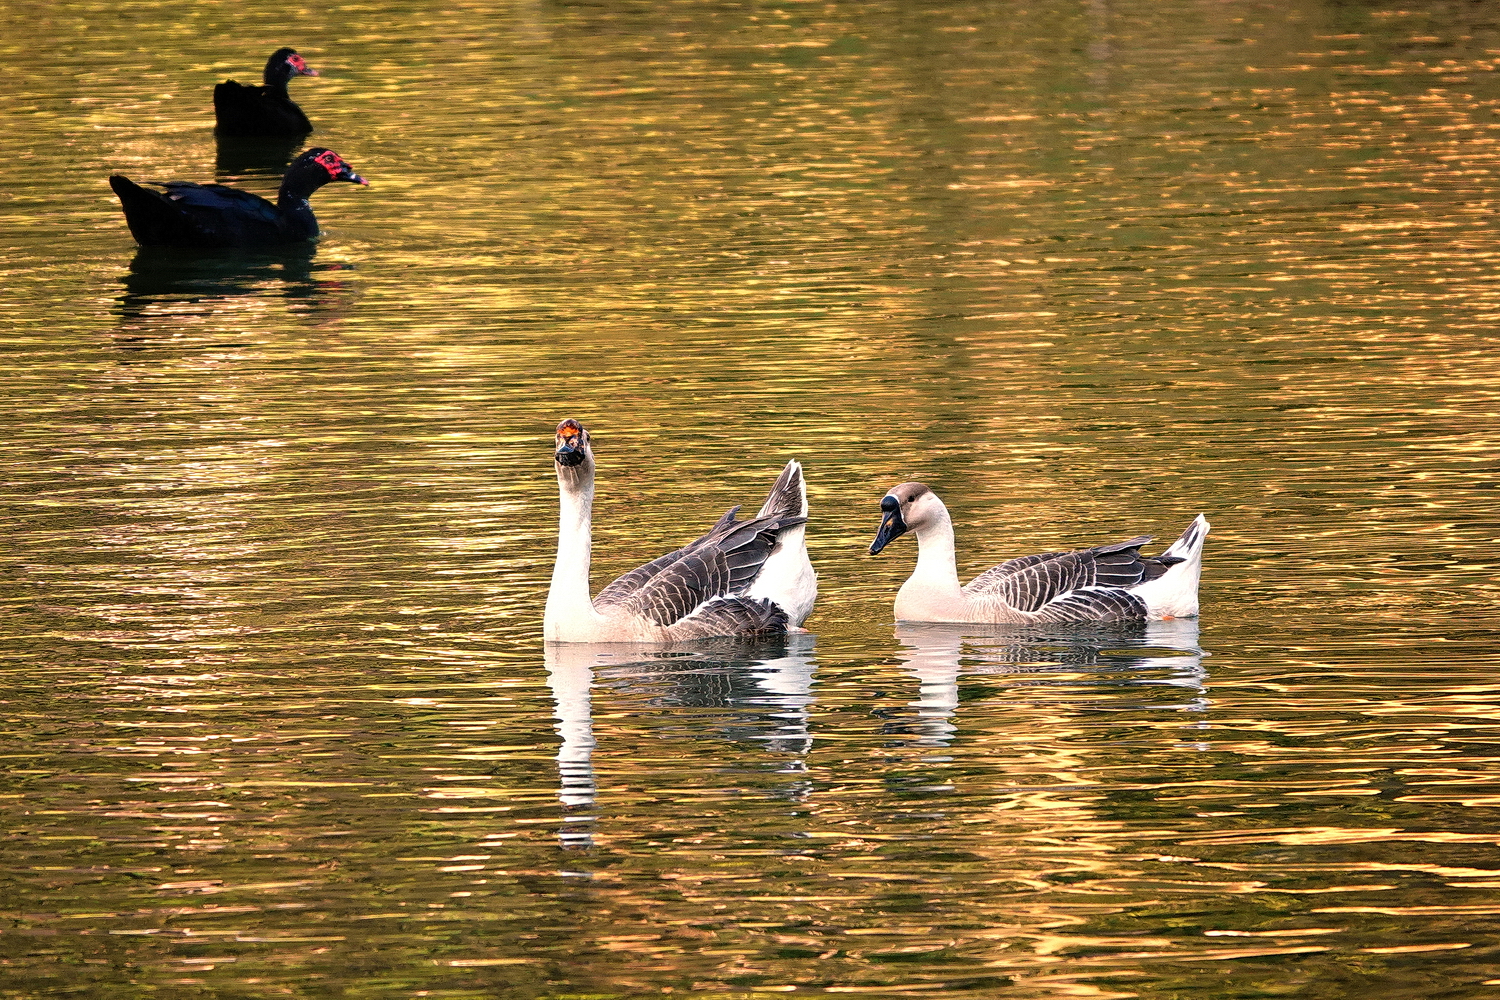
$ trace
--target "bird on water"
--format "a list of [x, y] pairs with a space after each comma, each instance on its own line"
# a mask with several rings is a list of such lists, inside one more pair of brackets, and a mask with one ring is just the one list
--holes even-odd
[[927, 485], [910, 481], [892, 488], [881, 500], [882, 519], [869, 553], [878, 554], [893, 540], [911, 531], [917, 537], [918, 561], [913, 573], [898, 591], [893, 612], [898, 620], [961, 623], [1046, 623], [1160, 620], [1197, 616], [1203, 546], [1210, 527], [1201, 513], [1169, 548], [1157, 556], [1143, 556], [1139, 550], [1152, 539], [1142, 535], [1126, 541], [1077, 550], [1045, 553], [1012, 559], [986, 571], [962, 586], [956, 568], [955, 537], [949, 511]]
[[738, 521], [739, 506], [730, 509], [709, 531], [691, 543], [620, 576], [592, 598], [589, 579], [595, 462], [588, 431], [577, 420], [565, 419], [556, 429], [554, 465], [559, 484], [560, 509], [558, 550], [544, 615], [544, 639], [565, 642], [672, 642], [718, 637], [769, 638], [798, 628], [811, 611], [816, 595], [816, 575], [808, 557], [804, 535], [809, 509], [800, 463], [787, 462], [757, 515]]
[[143, 246], [172, 246], [198, 248], [254, 248], [299, 243], [314, 239], [320, 230], [309, 200], [312, 194], [331, 181], [343, 181], [369, 186], [336, 152], [318, 147], [302, 154], [287, 167], [275, 204], [250, 192], [221, 185], [176, 181], [146, 187], [122, 175], [111, 175], [109, 182], [121, 202], [131, 234]]
[[245, 85], [231, 79], [216, 85], [213, 94], [217, 131], [223, 136], [300, 136], [313, 132], [313, 126], [301, 108], [289, 97], [288, 84], [296, 75], [318, 77], [318, 71], [308, 66], [303, 58], [292, 48], [284, 47], [272, 53], [263, 71], [263, 86]]

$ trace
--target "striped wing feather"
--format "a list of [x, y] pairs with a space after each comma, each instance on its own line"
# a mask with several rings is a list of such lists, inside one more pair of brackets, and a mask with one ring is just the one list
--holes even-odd
[[761, 517], [735, 522], [736, 507], [724, 515], [708, 533], [688, 545], [626, 573], [605, 587], [593, 602], [596, 608], [616, 607], [642, 616], [659, 625], [673, 625], [713, 598], [742, 594], [752, 583], [774, 547], [781, 532], [805, 522], [805, 518]]
[[1038, 612], [1037, 620], [1050, 623], [1087, 622], [1109, 622], [1138, 620], [1148, 616], [1148, 608], [1145, 601], [1125, 590], [1112, 588], [1082, 588], [1067, 593], [1050, 602]]
[[[1087, 588], [1123, 591], [1160, 576], [1168, 567], [1182, 559], [1175, 557], [1143, 557], [1138, 549], [1151, 540], [1151, 536], [1140, 536], [1127, 541], [1086, 549], [1026, 556], [1010, 560], [979, 575], [963, 589], [976, 597], [996, 598], [1017, 611], [1040, 612], [1056, 602], [1063, 601], [1057, 612], [1068, 616], [1049, 620], [1099, 620], [1098, 615], [1087, 611], [1088, 603], [1102, 599], [1095, 596], [1085, 598], [1074, 596]], [[1131, 602], [1140, 603], [1136, 598], [1126, 595]]]
[[788, 617], [785, 611], [769, 600], [732, 596], [712, 600], [671, 628], [673, 640], [730, 637], [741, 639], [758, 639], [787, 634]]

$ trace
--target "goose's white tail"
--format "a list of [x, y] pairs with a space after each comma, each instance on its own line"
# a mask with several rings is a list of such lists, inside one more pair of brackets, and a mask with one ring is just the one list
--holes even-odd
[[1157, 579], [1131, 589], [1132, 593], [1146, 602], [1150, 619], [1155, 620], [1197, 616], [1199, 612], [1198, 594], [1204, 544], [1210, 529], [1209, 521], [1200, 513], [1183, 533], [1160, 557], [1181, 559]]
[[[811, 612], [817, 594], [817, 578], [806, 549], [806, 524], [796, 526], [784, 532], [745, 596], [772, 601], [786, 612], [789, 628], [798, 628]], [[788, 463], [778, 477], [757, 516], [808, 517], [809, 511], [805, 482], [800, 464], [794, 460]]]

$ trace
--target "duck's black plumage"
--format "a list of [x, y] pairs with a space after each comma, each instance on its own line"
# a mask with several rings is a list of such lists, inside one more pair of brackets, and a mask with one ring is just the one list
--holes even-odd
[[363, 185], [368, 184], [333, 151], [317, 147], [302, 154], [286, 169], [276, 203], [248, 192], [221, 185], [175, 181], [147, 188], [121, 175], [110, 176], [110, 184], [120, 200], [132, 235], [141, 245], [210, 248], [261, 247], [312, 240], [320, 232], [308, 198], [330, 181], [347, 181]]
[[289, 98], [288, 82], [298, 75], [317, 76], [317, 71], [309, 67], [293, 48], [281, 48], [271, 55], [264, 69], [262, 86], [243, 85], [231, 79], [215, 86], [213, 98], [218, 132], [224, 135], [247, 136], [302, 136], [314, 131], [312, 124], [297, 104]]

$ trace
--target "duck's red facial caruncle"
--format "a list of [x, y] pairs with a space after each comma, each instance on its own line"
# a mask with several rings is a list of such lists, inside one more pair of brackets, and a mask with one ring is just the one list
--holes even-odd
[[368, 181], [356, 174], [348, 164], [337, 154], [331, 150], [324, 149], [316, 153], [312, 159], [327, 171], [331, 180], [342, 180], [368, 186]]
[[305, 61], [300, 55], [293, 53], [287, 58], [287, 62], [292, 68], [297, 75], [303, 75], [315, 77], [319, 75], [318, 71], [308, 66]]

